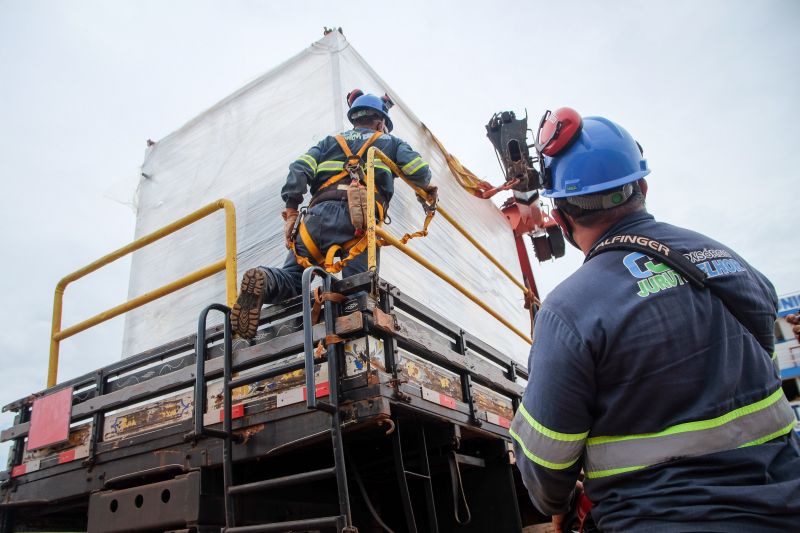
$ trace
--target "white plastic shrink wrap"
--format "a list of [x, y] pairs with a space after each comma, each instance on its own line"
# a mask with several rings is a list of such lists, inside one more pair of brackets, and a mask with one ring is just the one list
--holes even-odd
[[[229, 198], [237, 209], [238, 279], [245, 270], [258, 265], [281, 266], [286, 256], [280, 214], [284, 206], [279, 194], [291, 162], [325, 136], [347, 129], [345, 94], [356, 87], [378, 94], [388, 93], [396, 104], [391, 110], [395, 134], [409, 143], [431, 165], [432, 183], [438, 186], [441, 203], [479, 242], [484, 243], [509, 270], [522, 279], [512, 232], [501, 212], [491, 201], [476, 199], [461, 188], [451, 174], [443, 157], [421, 126], [421, 122], [401, 101], [339, 33], [334, 31], [301, 53], [239, 90], [147, 150], [138, 192], [137, 239], [217, 199]], [[528, 347], [525, 342], [443, 281], [391, 246], [382, 248], [380, 276], [414, 298], [523, 364], [527, 361]], [[410, 246], [450, 274], [524, 332], [531, 328], [521, 292], [441, 217], [434, 218], [428, 237], [411, 240]], [[132, 298], [224, 258], [224, 215], [221, 211], [137, 252], [133, 257], [129, 289]], [[127, 314], [122, 354], [124, 358], [194, 332], [199, 311], [212, 302], [225, 302], [225, 276], [223, 272]], [[409, 188], [398, 178], [390, 208], [391, 225], [386, 227], [396, 236], [419, 229], [425, 216]]]

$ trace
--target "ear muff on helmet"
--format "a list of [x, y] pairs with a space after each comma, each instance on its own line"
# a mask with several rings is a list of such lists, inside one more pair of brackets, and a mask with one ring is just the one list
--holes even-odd
[[562, 107], [553, 112], [547, 110], [541, 118], [538, 130], [534, 142], [534, 146], [538, 154], [542, 186], [546, 189], [552, 188], [552, 175], [544, 157], [553, 157], [564, 151], [579, 137], [582, 127], [582, 119], [576, 110], [568, 107]]
[[568, 107], [558, 108], [555, 112], [546, 111], [540, 122], [535, 142], [535, 148], [539, 153], [549, 157], [554, 157], [565, 149], [579, 136], [582, 126], [582, 120], [579, 114], [573, 109]]
[[346, 100], [349, 108], [351, 108], [353, 104], [356, 99], [365, 93], [360, 89], [356, 88], [349, 92], [346, 96]]

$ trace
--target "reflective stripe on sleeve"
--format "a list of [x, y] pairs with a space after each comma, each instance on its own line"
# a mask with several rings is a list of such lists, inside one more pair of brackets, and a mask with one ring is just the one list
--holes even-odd
[[[329, 172], [338, 172], [344, 170], [344, 162], [332, 160], [328, 160], [321, 163], [316, 167], [316, 173]], [[375, 163], [375, 168], [379, 170], [384, 170], [388, 172], [391, 172], [389, 167], [381, 162], [377, 161]]]
[[344, 162], [341, 161], [330, 160], [324, 161], [317, 166], [316, 173], [327, 172], [331, 172], [342, 171], [344, 167]]
[[633, 435], [592, 437], [587, 440], [587, 447], [585, 469], [587, 477], [596, 478], [609, 476], [645, 468], [657, 464], [682, 458], [699, 456], [763, 443], [786, 434], [793, 429], [795, 421], [793, 411], [780, 387], [771, 395], [757, 402], [736, 409], [716, 418], [679, 424], [657, 433]]
[[312, 171], [316, 173], [317, 167], [317, 162], [313, 157], [308, 154], [304, 154], [297, 158], [297, 162], [298, 161], [306, 163], [311, 169]]
[[586, 438], [589, 432], [574, 434], [556, 432], [544, 426], [533, 418], [521, 404], [509, 430], [510, 434], [519, 445], [528, 459], [540, 465], [550, 469], [561, 470], [572, 466], [580, 457], [583, 451]]
[[407, 175], [411, 175], [415, 173], [422, 168], [428, 165], [428, 163], [422, 160], [421, 156], [418, 156], [410, 162], [405, 165], [401, 168], [402, 172]]

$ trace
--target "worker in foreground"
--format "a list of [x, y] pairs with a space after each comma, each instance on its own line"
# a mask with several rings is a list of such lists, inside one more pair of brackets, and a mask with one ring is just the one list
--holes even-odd
[[[239, 297], [231, 312], [231, 321], [234, 332], [247, 339], [255, 337], [262, 305], [266, 303], [277, 303], [300, 294], [303, 269], [313, 265], [323, 266], [329, 272], [341, 272], [345, 277], [367, 271], [366, 240], [366, 190], [362, 180], [368, 147], [375, 146], [395, 162], [410, 181], [427, 192], [431, 202], [435, 202], [436, 188], [430, 185], [430, 170], [427, 163], [407, 143], [389, 134], [394, 127], [388, 113], [391, 100], [356, 90], [348, 95], [348, 117], [354, 128], [338, 135], [326, 137], [291, 164], [286, 182], [281, 192], [286, 207], [283, 213], [285, 245], [290, 251], [282, 267], [261, 267], [250, 269], [243, 275]], [[388, 166], [375, 159], [376, 217], [383, 220], [394, 192], [393, 176]], [[309, 188], [312, 196], [307, 210], [302, 216], [298, 208]]]
[[772, 360], [777, 297], [771, 283], [730, 248], [699, 233], [657, 221], [645, 209], [648, 167], [641, 148], [625, 129], [602, 117], [582, 117], [565, 107], [544, 117], [537, 139], [546, 184], [544, 196], [554, 199], [554, 215], [569, 241], [587, 256], [583, 265], [549, 294], [537, 316], [529, 363], [530, 379], [510, 430], [523, 480], [537, 509], [552, 517], [558, 532], [582, 472], [585, 494], [594, 504], [591, 515], [600, 531], [719, 532], [797, 531], [800, 526], [800, 442], [793, 429], [796, 422]]

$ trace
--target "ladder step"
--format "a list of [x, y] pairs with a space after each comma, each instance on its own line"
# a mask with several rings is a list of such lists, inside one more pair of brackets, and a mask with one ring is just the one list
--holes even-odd
[[224, 430], [220, 430], [209, 428], [204, 428], [202, 432], [202, 436], [209, 437], [223, 439], [227, 438], [228, 434]]
[[292, 521], [258, 525], [243, 526], [226, 528], [222, 531], [226, 533], [273, 533], [291, 531], [300, 528], [316, 528], [337, 527], [340, 523], [344, 523], [344, 516], [331, 516]]
[[478, 467], [486, 467], [486, 461], [482, 458], [476, 457], [463, 454], [454, 453], [455, 458], [458, 463]]
[[414, 477], [422, 479], [431, 479], [430, 476], [411, 471], [404, 470], [405, 475]]
[[323, 469], [261, 481], [228, 487], [229, 494], [234, 495], [265, 490], [309, 482], [336, 476], [336, 471], [335, 467], [332, 467]]
[[327, 402], [321, 401], [316, 401], [316, 409], [327, 412], [327, 413], [332, 414], [336, 412], [337, 408], [333, 405]]

